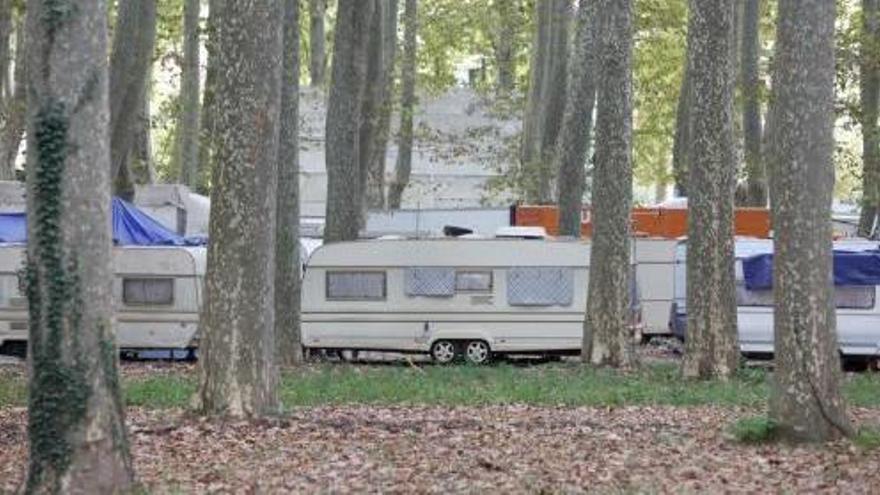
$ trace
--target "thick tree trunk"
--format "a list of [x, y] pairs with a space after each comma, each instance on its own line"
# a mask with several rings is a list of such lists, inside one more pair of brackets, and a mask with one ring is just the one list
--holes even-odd
[[200, 0], [186, 0], [184, 6], [184, 16], [183, 43], [184, 53], [182, 69], [180, 96], [180, 113], [177, 125], [176, 158], [180, 182], [192, 188], [197, 188], [199, 180], [199, 158], [200, 116], [199, 112], [200, 82], [199, 57], [199, 26]]
[[214, 149], [216, 130], [214, 112], [215, 114], [215, 90], [218, 79], [218, 70], [217, 63], [219, 55], [217, 43], [220, 34], [219, 23], [226, 0], [208, 0], [209, 9], [206, 27], [207, 39], [205, 43], [207, 54], [205, 77], [200, 119], [199, 174], [199, 185], [197, 189], [204, 193], [208, 190], [208, 182], [213, 173], [212, 168], [214, 161]]
[[241, 417], [276, 413], [279, 406], [277, 392], [278, 375], [275, 324], [275, 276], [277, 165], [279, 144], [283, 38], [282, 29], [282, 0], [237, 0], [227, 3], [219, 19], [216, 98], [224, 104], [216, 109], [216, 152], [211, 196], [210, 239], [205, 286], [205, 298], [201, 320], [199, 409], [205, 414]]
[[841, 392], [841, 381], [832, 280], [832, 233], [830, 213], [834, 180], [833, 155], [835, 53], [834, 48], [835, 1], [831, 0], [780, 0], [773, 85], [775, 107], [770, 157], [774, 175], [773, 222], [775, 234], [774, 243], [775, 347], [776, 365], [770, 403], [770, 413], [784, 435], [796, 440], [826, 441], [851, 432]]
[[692, 97], [691, 119], [692, 131], [689, 151], [689, 166], [687, 288], [688, 331], [682, 368], [684, 376], [694, 378], [729, 377], [738, 367], [739, 353], [737, 341], [734, 262], [733, 213], [736, 166], [734, 162], [733, 103], [735, 76], [731, 50], [735, 43], [733, 3], [728, 0], [692, 0], [690, 4], [688, 43]]
[[319, 87], [323, 86], [325, 81], [326, 65], [325, 15], [327, 7], [327, 0], [309, 0], [309, 13], [310, 17], [309, 44], [310, 51], [309, 68], [310, 79], [312, 87]]
[[367, 73], [367, 48], [375, 1], [340, 0], [338, 6], [330, 89], [326, 121], [325, 140], [326, 169], [328, 182], [326, 219], [323, 242], [329, 243], [357, 239], [362, 211], [360, 200], [362, 196], [360, 175], [360, 133], [362, 121], [362, 109]]
[[690, 114], [692, 95], [689, 62], [686, 58], [684, 67], [678, 100], [676, 116], [676, 123], [672, 154], [672, 167], [675, 190], [675, 194], [679, 196], [688, 196], [687, 182], [688, 174], [688, 162], [692, 127]]
[[110, 170], [108, 142], [107, 55], [106, 5], [104, 1], [41, 0], [29, 2], [27, 18], [29, 64], [33, 69], [28, 80], [29, 107], [28, 114], [28, 254], [25, 282], [29, 308], [29, 469], [25, 493], [126, 493], [133, 488], [133, 476], [118, 375], [113, 308], [110, 219]]
[[515, 41], [516, 33], [513, 18], [517, 16], [518, 2], [511, 0], [494, 0], [493, 5], [496, 23], [494, 31], [493, 49], [497, 74], [496, 79], [496, 96], [503, 98], [508, 97], [515, 87]]
[[372, 173], [372, 161], [377, 143], [377, 137], [380, 120], [381, 108], [384, 104], [383, 99], [385, 91], [385, 40], [383, 35], [387, 18], [387, 11], [390, 5], [389, 0], [368, 0], [373, 2], [373, 10], [368, 31], [367, 52], [367, 67], [366, 78], [361, 101], [361, 118], [358, 141], [360, 148], [358, 152], [359, 164], [358, 170], [359, 176], [358, 195], [356, 200], [361, 209], [359, 231], [365, 221], [368, 204], [369, 189], [374, 188]]
[[397, 28], [398, 6], [397, 0], [386, 0], [385, 17], [382, 32], [383, 54], [383, 65], [381, 77], [379, 82], [380, 92], [377, 111], [378, 115], [374, 142], [369, 160], [369, 165], [367, 189], [367, 208], [385, 208], [385, 179], [387, 150], [393, 106], [394, 73], [397, 47]]
[[557, 164], [554, 168], [559, 171], [558, 187], [559, 221], [559, 235], [580, 237], [582, 201], [585, 185], [585, 166], [588, 154], [596, 90], [595, 83], [595, 53], [594, 36], [596, 15], [591, 1], [581, 1], [577, 17], [577, 31], [572, 61], [570, 68], [571, 73], [566, 101], [566, 108], [556, 156]]
[[596, 44], [597, 54], [597, 112], [595, 164], [593, 178], [592, 215], [593, 225], [587, 310], [582, 351], [584, 360], [595, 365], [628, 366], [633, 358], [631, 350], [632, 337], [629, 326], [630, 304], [629, 284], [631, 265], [629, 217], [632, 205], [632, 48], [632, 0], [597, 0], [595, 6], [597, 14]]
[[741, 63], [743, 107], [742, 116], [742, 125], [744, 134], [745, 158], [747, 185], [746, 206], [767, 207], [768, 196], [766, 174], [762, 157], [762, 138], [761, 105], [760, 101], [761, 85], [759, 73], [760, 22], [761, 0], [744, 0], [743, 23], [741, 46]]
[[880, 0], [862, 0], [863, 32], [860, 72], [861, 121], [863, 141], [863, 196], [859, 227], [859, 236], [876, 238], [878, 234], [876, 223], [877, 216], [880, 211], [880, 129], [878, 129], [878, 104], [880, 104], [880, 55]]
[[135, 137], [136, 121], [143, 99], [156, 36], [156, 0], [130, 0], [119, 3], [110, 62], [110, 123], [111, 173], [114, 183], [114, 193], [130, 201], [134, 194], [130, 170], [122, 170], [129, 167], [128, 158]]
[[15, 166], [26, 125], [27, 104], [28, 58], [25, 47], [25, 38], [24, 17], [17, 22], [16, 33], [13, 92], [11, 99], [6, 103], [4, 119], [0, 133], [0, 180], [12, 180], [15, 176]]
[[404, 51], [403, 55], [400, 124], [395, 179], [389, 188], [388, 197], [388, 205], [390, 209], [400, 209], [403, 194], [409, 182], [412, 168], [413, 132], [413, 118], [416, 101], [415, 92], [417, 49], [418, 16], [417, 11], [417, 0], [405, 0], [404, 25]]
[[275, 315], [275, 330], [279, 353], [280, 365], [298, 365], [302, 360], [300, 324], [300, 308], [301, 270], [299, 240], [299, 199], [298, 114], [300, 61], [299, 56], [299, 0], [284, 0], [284, 43], [281, 100], [280, 140], [278, 148], [278, 184], [276, 230]]

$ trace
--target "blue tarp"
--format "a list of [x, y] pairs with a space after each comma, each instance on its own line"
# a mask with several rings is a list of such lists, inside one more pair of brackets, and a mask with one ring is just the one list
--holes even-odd
[[[133, 205], [118, 198], [112, 198], [112, 232], [114, 245], [135, 245], [144, 246], [169, 245], [178, 246], [207, 244], [205, 238], [189, 238], [181, 236], [166, 228], [157, 221]], [[23, 212], [0, 214], [0, 242], [7, 243], [27, 243], [26, 216]]]
[[[835, 250], [833, 254], [833, 272], [834, 284], [838, 286], [869, 286], [880, 285], [880, 250], [858, 251], [849, 251]], [[772, 288], [773, 278], [772, 254], [760, 254], [743, 259], [742, 263], [745, 286], [749, 290], [766, 290]]]

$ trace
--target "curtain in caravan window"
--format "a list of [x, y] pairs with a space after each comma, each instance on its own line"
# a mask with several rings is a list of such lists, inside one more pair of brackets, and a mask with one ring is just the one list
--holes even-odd
[[326, 293], [327, 299], [348, 300], [383, 300], [386, 296], [386, 279], [385, 272], [368, 272], [328, 272], [326, 280]]
[[455, 287], [455, 272], [453, 268], [437, 267], [410, 267], [405, 270], [405, 293], [409, 296], [450, 297], [454, 295]]
[[571, 268], [559, 267], [519, 267], [507, 269], [507, 296], [509, 305], [528, 306], [568, 306], [572, 304], [573, 294], [573, 272]]

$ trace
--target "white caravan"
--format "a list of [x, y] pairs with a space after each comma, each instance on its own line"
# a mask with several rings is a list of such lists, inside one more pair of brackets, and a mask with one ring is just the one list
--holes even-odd
[[[760, 356], [772, 355], [774, 348], [773, 296], [771, 290], [749, 291], [745, 285], [742, 264], [742, 260], [751, 256], [773, 252], [772, 240], [758, 239], [738, 239], [735, 244], [737, 312], [738, 334], [740, 349], [745, 355]], [[880, 358], [880, 308], [877, 304], [879, 286], [836, 286], [835, 291], [838, 339], [840, 351], [843, 356], [864, 360]], [[683, 339], [686, 335], [686, 244], [681, 242], [676, 255], [675, 296], [676, 300], [670, 315], [670, 327], [677, 336]], [[852, 239], [834, 242], [834, 250], [863, 251], [877, 249], [879, 243], [863, 240]]]
[[[134, 355], [161, 350], [179, 357], [181, 353], [187, 354], [197, 346], [197, 331], [206, 261], [206, 247], [142, 246], [113, 247], [114, 280], [113, 285], [116, 311], [118, 347], [125, 353]], [[28, 321], [27, 300], [19, 290], [18, 272], [23, 267], [25, 252], [24, 245], [0, 245], [0, 351], [22, 353], [28, 337]]]
[[580, 351], [585, 312], [590, 252], [589, 244], [583, 242], [495, 239], [434, 239], [361, 241], [326, 245], [315, 251], [307, 263], [302, 290], [302, 340], [307, 350], [367, 350], [428, 353], [438, 362], [445, 363], [462, 356], [474, 363], [487, 362], [493, 354], [523, 354], [576, 353]]
[[677, 248], [679, 241], [670, 239], [658, 238], [635, 238], [633, 244], [633, 254], [636, 265], [637, 286], [640, 292], [640, 301], [643, 325], [641, 330], [644, 336], [661, 335], [668, 335], [670, 331], [668, 323], [671, 306], [675, 297], [675, 272]]

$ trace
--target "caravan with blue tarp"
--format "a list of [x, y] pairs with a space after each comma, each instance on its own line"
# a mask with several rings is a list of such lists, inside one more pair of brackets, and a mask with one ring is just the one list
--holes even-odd
[[[853, 239], [834, 242], [833, 256], [834, 293], [837, 318], [838, 343], [843, 356], [860, 360], [875, 360], [880, 358], [880, 307], [877, 303], [880, 284], [880, 253], [877, 242]], [[735, 269], [738, 334], [741, 351], [748, 355], [772, 355], [774, 346], [773, 315], [773, 240], [753, 239], [739, 239], [735, 244]], [[670, 313], [670, 330], [681, 339], [686, 338], [686, 277], [685, 273], [686, 243], [682, 242], [676, 257], [675, 302]]]

